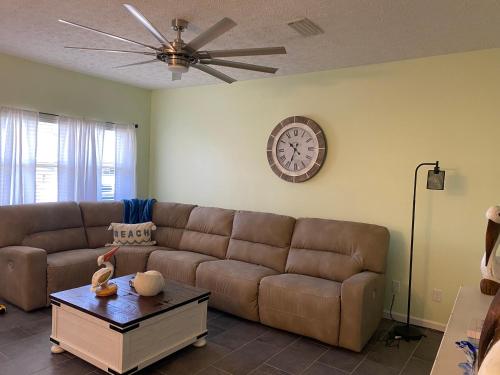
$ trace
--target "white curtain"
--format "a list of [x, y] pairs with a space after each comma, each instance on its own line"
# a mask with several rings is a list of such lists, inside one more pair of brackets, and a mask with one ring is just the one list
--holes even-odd
[[117, 124], [115, 127], [116, 147], [115, 162], [115, 200], [127, 199], [136, 198], [136, 132], [134, 127], [129, 125], [121, 125]]
[[36, 151], [37, 128], [38, 122], [38, 113], [22, 110], [7, 108], [0, 108], [0, 205], [31, 203], [35, 202]]
[[58, 201], [92, 201], [101, 200], [102, 157], [105, 123], [91, 121], [64, 117], [59, 117], [59, 151], [58, 174]]

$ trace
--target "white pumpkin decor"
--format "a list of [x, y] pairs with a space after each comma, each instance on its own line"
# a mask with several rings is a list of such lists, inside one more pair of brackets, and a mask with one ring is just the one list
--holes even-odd
[[158, 294], [163, 291], [165, 285], [165, 281], [161, 273], [157, 271], [152, 270], [144, 272], [138, 272], [135, 277], [135, 278], [130, 281], [131, 286], [133, 286], [137, 293], [142, 296], [154, 296]]

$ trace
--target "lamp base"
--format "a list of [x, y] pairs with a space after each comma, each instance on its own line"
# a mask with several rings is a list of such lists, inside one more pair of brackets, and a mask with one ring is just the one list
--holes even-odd
[[393, 332], [393, 333], [395, 337], [399, 336], [402, 339], [406, 341], [416, 340], [420, 340], [424, 335], [420, 330], [419, 328], [409, 325], [404, 324], [406, 325], [401, 325], [394, 327]]

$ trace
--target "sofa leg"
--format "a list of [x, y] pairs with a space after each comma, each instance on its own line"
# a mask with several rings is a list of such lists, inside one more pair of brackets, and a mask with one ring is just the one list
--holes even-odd
[[59, 354], [65, 352], [65, 350], [61, 347], [59, 345], [53, 344], [51, 347], [51, 353], [55, 354]]
[[207, 343], [206, 339], [204, 338], [200, 338], [200, 339], [194, 342], [193, 345], [194, 346], [198, 348], [204, 347]]

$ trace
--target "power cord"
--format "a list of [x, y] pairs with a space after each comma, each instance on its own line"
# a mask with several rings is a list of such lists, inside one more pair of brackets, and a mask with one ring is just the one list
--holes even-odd
[[396, 294], [393, 294], [392, 297], [392, 299], [389, 312], [390, 318], [392, 321], [396, 321], [395, 320], [392, 315], [392, 311], [395, 300]]
[[[380, 337], [379, 341], [385, 342], [385, 346], [388, 347], [395, 347], [399, 348], [401, 337], [395, 335], [393, 330], [392, 328], [386, 332], [385, 333], [385, 334]], [[389, 314], [391, 321], [395, 322], [396, 321], [393, 316], [392, 313], [396, 295], [397, 294], [393, 293], [390, 306], [389, 313]]]

